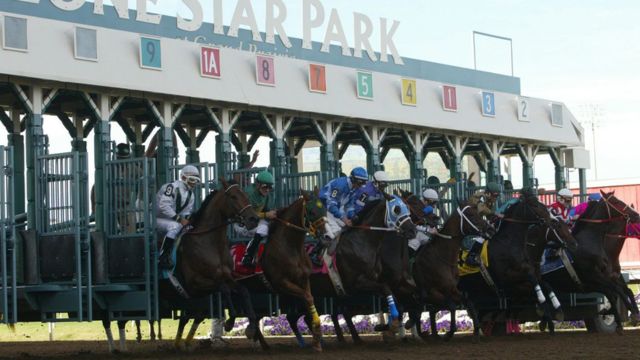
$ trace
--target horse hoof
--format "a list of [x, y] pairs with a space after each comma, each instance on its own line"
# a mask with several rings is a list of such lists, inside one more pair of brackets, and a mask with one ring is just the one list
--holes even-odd
[[617, 327], [616, 329], [616, 333], [619, 335], [623, 335], [623, 327], [619, 326], [621, 327]]
[[235, 319], [229, 319], [224, 322], [224, 328], [225, 332], [230, 332], [233, 330], [235, 323]]
[[245, 332], [245, 336], [250, 340], [254, 340], [257, 333], [257, 329], [255, 325], [256, 324], [249, 324], [246, 329]]
[[540, 321], [538, 325], [540, 333], [541, 332], [545, 332], [547, 327], [547, 325], [546, 321]]
[[555, 312], [554, 316], [554, 320], [559, 321], [564, 321], [564, 311], [563, 313], [562, 309], [557, 309]]
[[322, 352], [322, 346], [321, 342], [315, 340], [312, 346], [312, 347], [315, 352]]
[[389, 331], [389, 327], [390, 328], [388, 324], [378, 324], [374, 326], [374, 331], [379, 332]]
[[395, 340], [396, 338], [395, 333], [391, 331], [385, 331], [382, 333], [383, 341], [386, 342], [390, 342]]
[[405, 330], [410, 330], [415, 324], [415, 322], [411, 319], [409, 319], [405, 324], [404, 326]]

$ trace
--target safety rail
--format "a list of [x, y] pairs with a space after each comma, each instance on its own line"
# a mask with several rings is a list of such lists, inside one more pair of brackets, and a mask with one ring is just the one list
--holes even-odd
[[301, 195], [300, 190], [311, 191], [315, 189], [319, 189], [325, 184], [323, 184], [326, 178], [323, 173], [318, 171], [319, 172], [312, 172], [288, 174], [282, 175], [280, 179], [275, 179], [282, 182], [282, 193], [276, 195], [279, 202], [278, 206], [283, 207], [287, 206], [296, 200]]
[[0, 306], [0, 323], [13, 323], [17, 322], [17, 299], [16, 276], [16, 264], [15, 241], [16, 230], [14, 204], [15, 204], [14, 193], [13, 154], [13, 149], [9, 147], [0, 146], [0, 259], [1, 283]]

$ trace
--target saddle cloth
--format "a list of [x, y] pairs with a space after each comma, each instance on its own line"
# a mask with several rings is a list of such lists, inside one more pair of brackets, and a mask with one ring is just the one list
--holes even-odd
[[246, 249], [246, 244], [240, 243], [231, 245], [230, 251], [233, 262], [233, 278], [239, 279], [246, 278], [255, 275], [263, 274], [263, 270], [261, 266], [261, 261], [264, 250], [264, 245], [262, 242], [259, 246], [258, 251], [256, 257], [255, 268], [243, 266], [241, 261]]
[[[468, 256], [469, 250], [461, 250], [458, 265], [459, 275], [462, 276], [479, 273], [481, 268], [467, 265], [465, 261]], [[484, 241], [481, 253], [481, 259], [486, 268], [489, 268], [488, 245], [489, 241]]]
[[[565, 267], [560, 256], [557, 253], [557, 249], [550, 248], [546, 248], [541, 259], [540, 268], [541, 266], [541, 274], [547, 274]], [[573, 263], [573, 259], [570, 252], [566, 251], [567, 256], [570, 262]]]

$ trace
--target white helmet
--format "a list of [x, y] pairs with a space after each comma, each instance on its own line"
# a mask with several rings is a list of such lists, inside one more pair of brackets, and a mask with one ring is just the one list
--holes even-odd
[[435, 201], [439, 201], [439, 197], [437, 192], [433, 189], [428, 188], [423, 191], [422, 195], [424, 199], [429, 200]]
[[387, 174], [383, 171], [376, 171], [373, 176], [373, 180], [379, 182], [383, 182], [385, 183], [390, 181], [390, 180]]
[[195, 166], [191, 165], [186, 165], [181, 169], [180, 174], [181, 179], [186, 178], [184, 181], [189, 185], [193, 186], [198, 183], [200, 182], [200, 175], [198, 170]]
[[565, 188], [558, 191], [557, 195], [560, 196], [568, 198], [572, 198], [573, 196], [573, 194], [571, 190]]

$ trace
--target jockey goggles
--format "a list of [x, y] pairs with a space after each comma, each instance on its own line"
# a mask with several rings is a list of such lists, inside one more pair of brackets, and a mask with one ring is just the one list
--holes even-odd
[[186, 182], [190, 185], [196, 185], [200, 183], [200, 179], [198, 176], [186, 175], [185, 174]]
[[259, 186], [261, 189], [270, 190], [268, 191], [273, 190], [273, 185], [269, 184], [260, 184]]

